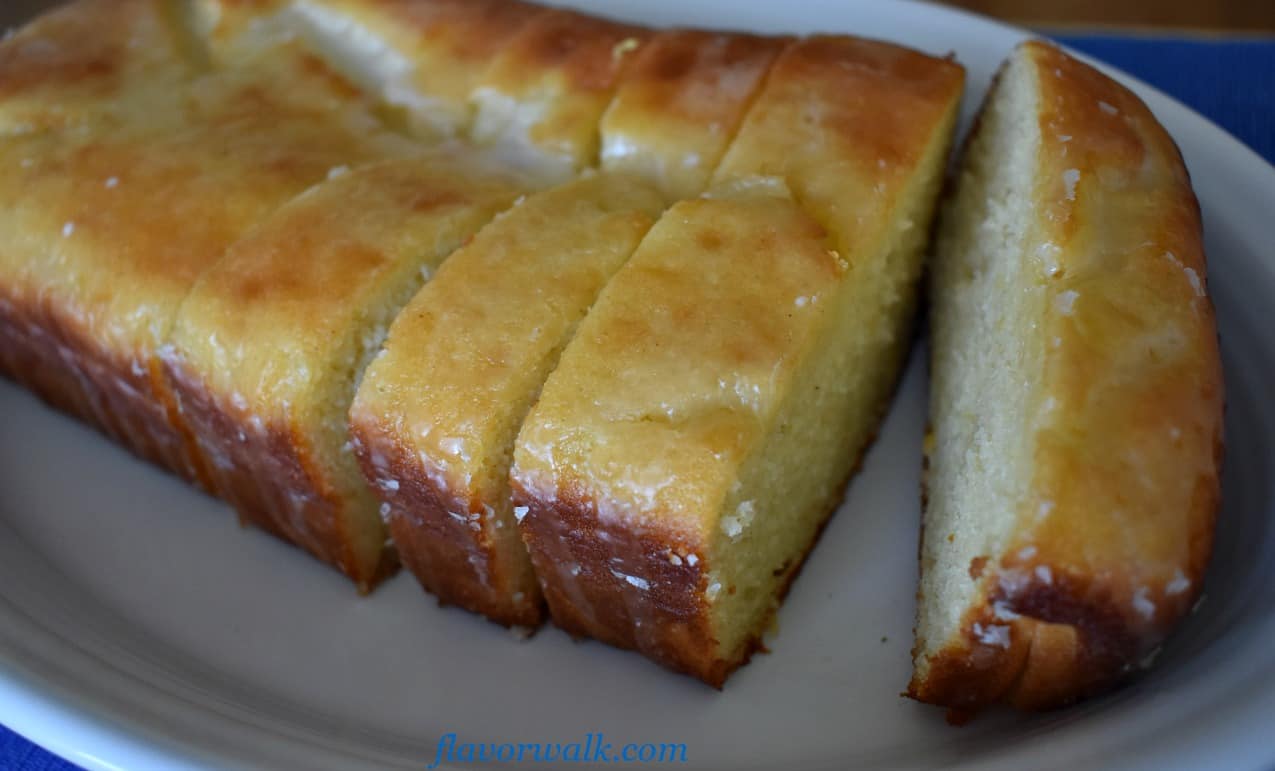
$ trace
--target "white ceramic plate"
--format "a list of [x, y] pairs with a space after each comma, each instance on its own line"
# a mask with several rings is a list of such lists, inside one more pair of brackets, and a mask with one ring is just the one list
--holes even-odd
[[[900, 698], [909, 670], [918, 512], [917, 487], [925, 389], [919, 351], [876, 447], [786, 602], [771, 650], [737, 673], [720, 693], [597, 643], [576, 644], [551, 627], [525, 643], [465, 612], [438, 608], [405, 573], [363, 600], [334, 572], [258, 532], [241, 530], [227, 509], [139, 462], [5, 382], [0, 384], [0, 721], [89, 769], [252, 768], [341, 769], [422, 768], [434, 761], [439, 736], [455, 731], [462, 742], [582, 741], [592, 731], [612, 742], [686, 743], [688, 767], [793, 769], [957, 765], [1011, 769], [1087, 766], [1158, 769], [1176, 767], [1274, 768], [1275, 596], [1275, 404], [1269, 399], [1275, 352], [1265, 314], [1275, 293], [1274, 169], [1214, 126], [1159, 93], [1126, 78], [1180, 142], [1202, 203], [1227, 372], [1229, 404], [1225, 506], [1205, 603], [1166, 650], [1158, 670], [1109, 697], [1046, 716], [987, 715], [960, 729], [946, 726], [941, 711]], [[839, 0], [743, 3], [738, 0], [615, 0], [590, 4], [595, 11], [646, 22], [795, 32], [842, 31], [895, 40], [932, 52], [954, 51], [969, 71], [966, 122], [997, 64], [1025, 33], [950, 10], [915, 4], [857, 4]]]

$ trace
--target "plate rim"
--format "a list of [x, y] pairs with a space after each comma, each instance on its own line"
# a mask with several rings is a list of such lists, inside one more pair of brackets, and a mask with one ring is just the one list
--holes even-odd
[[[227, 759], [195, 743], [161, 735], [138, 720], [108, 715], [97, 705], [79, 704], [64, 684], [56, 683], [26, 662], [10, 658], [14, 648], [0, 636], [0, 723], [46, 750], [91, 771], [118, 771], [123, 768], [159, 768], [195, 771], [220, 767]], [[1060, 44], [1069, 54], [1092, 65], [1133, 90], [1162, 121], [1171, 112], [1172, 122], [1188, 124], [1192, 134], [1202, 136], [1201, 143], [1242, 173], [1253, 176], [1260, 188], [1275, 191], [1275, 166], [1228, 131], [1165, 92], [1101, 60]], [[1243, 754], [1245, 766], [1254, 768], [1275, 765], [1275, 738], [1262, 742], [1263, 715], [1275, 711], [1275, 689], [1263, 689], [1260, 683], [1269, 681], [1230, 671], [1230, 681], [1247, 680], [1250, 687], [1237, 691], [1249, 708], [1236, 708], [1236, 691], [1213, 690], [1215, 699], [1231, 698], [1226, 721], [1215, 719], [1208, 724], [1226, 732], [1228, 752]], [[887, 5], [910, 6], [983, 27], [1004, 37], [1051, 39], [1046, 35], [969, 11], [920, 0], [897, 0]], [[1180, 741], [1171, 746], [1141, 745], [1145, 753], [1134, 762], [1136, 767], [1166, 767], [1166, 761], [1181, 763], [1183, 746]], [[1017, 767], [1022, 758], [1020, 747], [1011, 746], [974, 761], [979, 768]], [[568, 4], [606, 13], [606, 0], [549, 0], [552, 5]], [[1254, 664], [1265, 673], [1275, 673], [1275, 656]], [[0, 590], [0, 618], [11, 619], [14, 615]], [[287, 745], [298, 750], [313, 750], [315, 746], [290, 737]], [[1268, 618], [1259, 629], [1275, 634], [1275, 618]], [[170, 697], [152, 684], [143, 683], [156, 697]], [[265, 732], [260, 725], [240, 725], [240, 729]], [[1275, 261], [1258, 259], [1268, 269], [1275, 268]], [[1174, 135], [1174, 142], [1182, 152], [1180, 135]], [[902, 35], [895, 42], [910, 45]], [[1187, 718], [1177, 714], [1177, 724]], [[1195, 727], [1197, 735], [1206, 728]]]

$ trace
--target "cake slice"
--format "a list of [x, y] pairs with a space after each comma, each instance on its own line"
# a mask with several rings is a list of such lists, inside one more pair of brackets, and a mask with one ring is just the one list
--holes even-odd
[[846, 331], [836, 329], [838, 289], [848, 269], [818, 225], [775, 184], [772, 198], [760, 187], [732, 197], [682, 201], [665, 214], [605, 290], [568, 347], [518, 436], [512, 478], [521, 526], [556, 624], [568, 631], [632, 649], [717, 686], [749, 655], [777, 598], [795, 573], [825, 517], [835, 505], [855, 452], [832, 427], [840, 416], [836, 386], [848, 363], [834, 353]]
[[601, 288], [629, 256], [663, 207], [658, 193], [630, 175], [590, 175], [527, 198], [483, 230], [443, 266], [437, 277], [416, 296], [391, 328], [384, 351], [367, 370], [350, 415], [355, 448], [367, 476], [383, 499], [392, 537], [404, 564], [443, 602], [461, 606], [507, 625], [536, 626], [543, 609], [539, 588], [517, 528], [507, 479], [516, 431], [562, 349]]
[[0, 45], [7, 79], [0, 91], [0, 125], [24, 121], [36, 104], [47, 103], [56, 118], [0, 142], [0, 161], [8, 171], [0, 181], [0, 325], [3, 330], [5, 372], [55, 404], [91, 422], [137, 454], [200, 481], [200, 463], [171, 400], [156, 358], [182, 300], [199, 275], [245, 230], [336, 166], [392, 156], [406, 150], [405, 143], [381, 130], [360, 98], [343, 82], [295, 47], [283, 47], [236, 68], [203, 68], [187, 57], [160, 2], [78, 2]]
[[778, 59], [716, 174], [719, 188], [707, 199], [680, 202], [666, 213], [603, 293], [562, 357], [518, 436], [512, 474], [515, 503], [527, 511], [520, 524], [555, 622], [570, 632], [630, 648], [718, 687], [749, 656], [874, 432], [908, 340], [912, 295], [962, 87], [960, 67], [889, 45], [845, 38], [816, 38], [793, 43]]
[[597, 162], [599, 151], [599, 121], [627, 64], [649, 33], [643, 29], [557, 8], [532, 18], [494, 58], [472, 94], [475, 110], [470, 139], [495, 153], [505, 164], [533, 173], [547, 181], [564, 181]]
[[1056, 707], [1099, 690], [1136, 668], [1194, 604], [1208, 560], [1219, 493], [1223, 389], [1214, 315], [1206, 287], [1199, 211], [1178, 149], [1144, 104], [1128, 90], [1050, 45], [1031, 41], [1017, 49], [997, 79], [965, 154], [954, 196], [945, 209], [932, 277], [931, 422], [913, 677], [908, 693], [923, 701], [968, 710], [1003, 701], [1024, 708]]
[[601, 122], [601, 164], [604, 169], [637, 173], [657, 184], [670, 201], [700, 195], [742, 121], [772, 62], [788, 40], [781, 38], [691, 30], [659, 31], [635, 54]]
[[397, 313], [446, 258], [516, 197], [520, 183], [507, 175], [456, 158], [428, 155], [416, 159], [387, 161], [337, 174], [282, 207], [206, 271], [183, 303], [164, 356], [166, 373], [206, 458], [214, 491], [235, 506], [243, 518], [300, 546], [343, 572], [366, 591], [393, 566], [376, 500], [360, 474], [350, 448], [346, 417], [360, 375]]

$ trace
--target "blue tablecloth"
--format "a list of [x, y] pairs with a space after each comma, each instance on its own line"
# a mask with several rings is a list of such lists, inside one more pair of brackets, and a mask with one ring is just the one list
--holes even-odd
[[[1275, 39], [1244, 41], [1101, 35], [1054, 36], [1060, 41], [1128, 72], [1169, 94], [1206, 116], [1246, 143], [1269, 161], [1275, 164]], [[0, 768], [4, 771], [71, 771], [77, 767], [46, 752], [0, 725]]]
[[1212, 120], [1255, 150], [1269, 162], [1275, 163], [1275, 38], [1246, 40], [1176, 39], [1106, 35], [1068, 35], [1054, 37], [1059, 41], [1129, 73], [1167, 93]]

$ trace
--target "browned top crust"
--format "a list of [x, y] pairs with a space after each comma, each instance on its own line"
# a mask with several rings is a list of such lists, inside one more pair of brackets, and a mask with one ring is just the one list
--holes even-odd
[[495, 145], [510, 164], [541, 171], [549, 179], [563, 180], [587, 166], [596, 165], [598, 154], [598, 122], [611, 99], [612, 92], [625, 67], [649, 34], [647, 30], [569, 11], [554, 10], [535, 17], [497, 54], [473, 95], [476, 111], [471, 137], [481, 145]]
[[[84, 0], [41, 19], [0, 46], [4, 85], [0, 89], [0, 124], [13, 130], [0, 149], [0, 163], [10, 170], [0, 181], [0, 267], [4, 293], [15, 306], [44, 307], [60, 328], [59, 335], [82, 361], [99, 361], [101, 372], [63, 374], [84, 384], [81, 400], [114, 404], [120, 430], [107, 430], [142, 454], [193, 477], [197, 476], [154, 356], [191, 284], [246, 229], [339, 164], [356, 163], [400, 151], [402, 143], [376, 129], [374, 119], [357, 92], [310, 55], [294, 46], [282, 46], [247, 66], [211, 71], [192, 61], [162, 3], [131, 0], [121, 3]], [[130, 436], [129, 424], [162, 436]]]
[[1218, 503], [1222, 439], [1223, 384], [1213, 307], [1207, 294], [1199, 209], [1177, 147], [1145, 105], [1126, 88], [1052, 46], [1035, 40], [1022, 47], [1038, 78], [1041, 142], [1037, 168], [1035, 232], [1029, 239], [1053, 284], [1053, 300], [1041, 322], [1045, 341], [1044, 388], [1035, 437], [1033, 495], [1020, 509], [1014, 538], [983, 570], [982, 601], [967, 612], [962, 635], [929, 659], [927, 677], [915, 677], [908, 692], [917, 699], [967, 709], [1002, 700], [1023, 708], [1047, 708], [1070, 702], [1105, 686], [1138, 664], [1139, 658], [1157, 645], [1195, 602], [1209, 555]]
[[905, 183], [931, 144], [933, 130], [960, 100], [965, 74], [961, 65], [889, 43], [846, 36], [812, 36], [789, 45], [773, 65], [738, 134], [714, 175], [718, 183], [759, 175], [783, 178], [797, 200], [831, 233], [837, 249], [847, 258], [871, 247], [890, 227], [889, 211], [908, 188]]
[[789, 41], [785, 38], [722, 33], [699, 30], [670, 30], [659, 32], [635, 54], [601, 122], [602, 147], [601, 162], [604, 169], [637, 171], [656, 183], [672, 201], [700, 195], [736, 133], [776, 57]]
[[[462, 136], [468, 131], [472, 116], [471, 94], [499, 52], [536, 17], [551, 12], [543, 7], [513, 0], [298, 0], [276, 15], [280, 27], [296, 30], [348, 76], [404, 118], [411, 132], [428, 140]], [[262, 8], [238, 7], [238, 12], [249, 18], [261, 18]]]
[[153, 0], [80, 0], [45, 14], [4, 40], [0, 47], [0, 134], [26, 134], [76, 124], [94, 117], [102, 118], [120, 109], [119, 98], [142, 84], [156, 90], [173, 84], [189, 74], [183, 66], [182, 52], [164, 17], [157, 12]]

